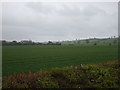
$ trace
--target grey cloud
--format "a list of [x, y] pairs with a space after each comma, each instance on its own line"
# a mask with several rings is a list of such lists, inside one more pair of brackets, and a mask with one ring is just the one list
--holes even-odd
[[117, 35], [117, 22], [118, 16], [117, 7], [117, 3], [4, 3], [3, 6], [3, 24], [3, 39], [12, 40], [31, 39], [35, 41], [42, 41], [55, 40], [59, 40], [74, 39], [79, 38], [98, 37], [107, 37]]

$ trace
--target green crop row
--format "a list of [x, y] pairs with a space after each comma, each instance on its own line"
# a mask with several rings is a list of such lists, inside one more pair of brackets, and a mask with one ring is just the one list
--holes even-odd
[[2, 49], [2, 58], [3, 76], [4, 76], [16, 73], [29, 72], [29, 71], [34, 72], [36, 72], [40, 70], [41, 69], [45, 69], [57, 67], [61, 67], [74, 65], [87, 64], [101, 62], [111, 60], [117, 60], [118, 58], [118, 46], [116, 45], [110, 45], [112, 46], [106, 45], [95, 45], [97, 46], [89, 45], [84, 46], [80, 45], [75, 45], [71, 46], [67, 45], [59, 45], [61, 46], [53, 45], [45, 45], [47, 46], [41, 45], [30, 45], [28, 46], [3, 46]]

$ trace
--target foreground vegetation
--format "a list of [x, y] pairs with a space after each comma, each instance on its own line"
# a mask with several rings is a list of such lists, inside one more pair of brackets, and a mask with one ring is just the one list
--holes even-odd
[[20, 45], [22, 46], [3, 46], [2, 49], [2, 58], [3, 76], [11, 75], [10, 74], [26, 72], [26, 73], [30, 71], [32, 72], [36, 72], [40, 70], [41, 69], [45, 69], [57, 67], [62, 67], [74, 65], [86, 64], [95, 63], [111, 60], [117, 60], [118, 56], [117, 53], [118, 55], [117, 49], [118, 51], [118, 46], [116, 45], [79, 45], [42, 45], [28, 45], [24, 46]]
[[109, 61], [101, 63], [93, 64], [87, 64], [75, 66], [66, 67], [62, 68], [57, 68], [45, 70], [40, 71], [36, 73], [32, 73], [30, 72], [25, 74], [25, 73], [11, 75], [9, 76], [3, 77], [3, 88], [120, 88], [120, 83], [118, 75], [119, 72], [120, 74], [120, 66], [119, 61], [115, 60], [117, 61], [113, 60], [115, 61]]

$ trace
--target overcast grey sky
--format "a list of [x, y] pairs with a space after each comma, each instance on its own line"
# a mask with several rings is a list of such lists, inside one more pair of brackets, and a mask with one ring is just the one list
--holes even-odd
[[93, 2], [87, 3], [89, 2], [83, 3], [84, 2], [76, 3], [78, 2], [70, 3], [66, 2], [62, 3], [61, 2], [57, 3], [49, 2], [36, 2], [32, 3], [28, 2], [18, 3], [12, 2], [10, 3], [3, 3], [2, 10], [2, 38], [8, 40], [22, 40], [27, 39], [35, 41], [46, 41], [53, 40], [51, 41], [64, 40], [69, 40], [87, 38], [100, 37], [104, 37], [117, 36], [118, 34], [118, 7], [117, 2], [101, 2], [103, 3], [97, 2], [98, 3]]

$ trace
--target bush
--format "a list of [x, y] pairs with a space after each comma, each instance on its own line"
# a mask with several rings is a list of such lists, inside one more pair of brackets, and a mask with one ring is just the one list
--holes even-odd
[[97, 64], [89, 65], [76, 66], [60, 68], [56, 68], [48, 70], [45, 70], [43, 73], [42, 71], [37, 73], [31, 73], [31, 72], [27, 74], [16, 74], [4, 77], [3, 78], [3, 88], [120, 88], [119, 85], [120, 81], [119, 80], [118, 73], [120, 72], [119, 67], [120, 69], [120, 64], [116, 61], [109, 61], [109, 62]]

